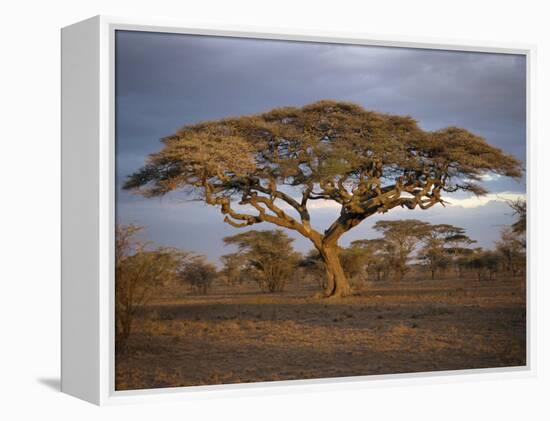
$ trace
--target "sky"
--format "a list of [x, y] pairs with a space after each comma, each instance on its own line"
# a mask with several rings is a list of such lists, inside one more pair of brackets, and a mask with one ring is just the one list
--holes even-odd
[[[424, 130], [434, 130], [450, 126], [459, 126], [485, 138], [490, 143], [526, 163], [526, 58], [517, 55], [436, 50], [202, 36], [131, 31], [116, 31], [116, 205], [117, 223], [144, 225], [143, 236], [158, 245], [176, 247], [202, 254], [214, 261], [233, 250], [223, 245], [222, 237], [244, 231], [225, 224], [219, 210], [200, 202], [186, 200], [180, 195], [170, 195], [160, 198], [146, 198], [121, 190], [125, 178], [144, 164], [148, 155], [161, 149], [160, 139], [187, 125], [202, 121], [263, 112], [280, 106], [301, 106], [324, 99], [354, 102], [369, 110], [412, 116]], [[460, 226], [483, 247], [492, 247], [502, 227], [514, 222], [514, 215], [505, 201], [525, 196], [525, 180], [514, 180], [488, 174], [482, 183], [491, 193], [480, 199], [464, 193], [446, 196], [447, 207], [437, 205], [428, 210], [393, 209], [385, 215], [370, 217], [342, 237], [340, 244], [344, 246], [357, 239], [378, 237], [371, 227], [379, 219], [417, 219]], [[310, 212], [314, 227], [322, 231], [338, 216], [338, 208], [328, 202], [317, 202]], [[297, 250], [306, 251], [312, 247], [307, 240], [289, 230]], [[262, 223], [252, 229], [274, 229], [273, 225]]]

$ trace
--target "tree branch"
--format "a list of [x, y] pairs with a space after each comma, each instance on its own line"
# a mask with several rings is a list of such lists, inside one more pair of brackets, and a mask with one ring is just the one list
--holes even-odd
[[[441, 183], [433, 178], [429, 178], [424, 182], [419, 181], [403, 184], [403, 177], [399, 177], [394, 185], [381, 188], [376, 186], [375, 190], [377, 194], [373, 196], [372, 192], [359, 194], [355, 193], [347, 203], [343, 205], [340, 216], [325, 232], [323, 238], [323, 242], [327, 244], [335, 244], [343, 234], [361, 222], [366, 218], [376, 213], [384, 213], [398, 206], [406, 207], [411, 210], [418, 206], [422, 209], [427, 209], [438, 203], [444, 203], [440, 196], [441, 187]], [[403, 192], [414, 195], [409, 198], [401, 196]]]

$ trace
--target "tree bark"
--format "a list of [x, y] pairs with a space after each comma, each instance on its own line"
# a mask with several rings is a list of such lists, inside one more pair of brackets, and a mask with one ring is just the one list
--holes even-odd
[[327, 281], [324, 291], [325, 297], [343, 297], [351, 294], [351, 288], [342, 267], [339, 259], [337, 247], [328, 247], [321, 247], [319, 251], [325, 265], [327, 276]]

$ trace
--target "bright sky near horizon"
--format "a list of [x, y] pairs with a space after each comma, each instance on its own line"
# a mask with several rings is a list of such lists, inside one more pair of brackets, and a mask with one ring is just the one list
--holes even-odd
[[[222, 237], [236, 233], [237, 229], [225, 224], [219, 210], [199, 202], [183, 201], [180, 195], [148, 199], [121, 191], [120, 186], [127, 176], [143, 165], [148, 155], [162, 148], [159, 140], [184, 125], [231, 116], [262, 112], [281, 106], [300, 106], [323, 99], [351, 101], [371, 110], [413, 116], [423, 129], [432, 130], [454, 125], [465, 128], [486, 138], [488, 142], [526, 162], [526, 64], [523, 56], [436, 50], [359, 46], [125, 31], [116, 31], [116, 138], [117, 222], [145, 225], [144, 236], [160, 245], [177, 247], [203, 254], [214, 260], [231, 251], [223, 246]], [[342, 246], [356, 239], [377, 237], [371, 227], [377, 220], [413, 218], [462, 226], [482, 247], [492, 247], [502, 226], [513, 222], [514, 218], [506, 200], [525, 196], [525, 180], [518, 181], [487, 174], [483, 184], [492, 193], [482, 198], [463, 194], [447, 195], [447, 207], [437, 206], [426, 211], [399, 209], [369, 218], [342, 238]], [[339, 212], [333, 203], [316, 202], [311, 211], [314, 227], [325, 229]], [[295, 247], [304, 252], [311, 248], [308, 241], [290, 232], [296, 239]], [[253, 229], [274, 229], [272, 225], [263, 223]]]

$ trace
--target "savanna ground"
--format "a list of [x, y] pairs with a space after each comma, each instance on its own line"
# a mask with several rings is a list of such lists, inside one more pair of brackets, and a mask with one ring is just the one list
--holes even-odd
[[357, 288], [353, 296], [335, 300], [314, 298], [318, 285], [291, 285], [284, 293], [270, 294], [259, 292], [256, 285], [231, 286], [215, 285], [207, 296], [191, 295], [186, 291], [166, 291], [139, 312], [129, 341], [127, 354], [116, 358], [116, 390], [351, 376], [497, 367], [521, 366], [526, 364], [526, 307], [524, 282], [516, 278], [500, 277], [494, 280], [406, 280], [399, 282], [381, 282]]

